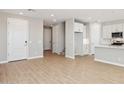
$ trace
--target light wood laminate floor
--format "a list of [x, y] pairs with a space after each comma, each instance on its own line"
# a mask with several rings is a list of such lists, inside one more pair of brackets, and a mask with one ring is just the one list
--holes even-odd
[[0, 83], [19, 83], [23, 84], [28, 83], [32, 84], [32, 83], [51, 84], [85, 84], [92, 83], [90, 84], [107, 83], [124, 83], [124, 68], [112, 65], [111, 65], [93, 61], [93, 56], [76, 57], [76, 59], [74, 60], [68, 59], [63, 56], [61, 56], [54, 54], [49, 53], [51, 52], [46, 52], [45, 55], [45, 57], [40, 59], [26, 60], [15, 62], [3, 64], [0, 64]]

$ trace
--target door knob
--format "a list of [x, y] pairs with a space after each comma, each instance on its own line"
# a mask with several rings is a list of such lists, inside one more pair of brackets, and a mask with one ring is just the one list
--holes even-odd
[[25, 41], [25, 46], [27, 46], [27, 41]]
[[27, 43], [27, 41], [24, 42]]

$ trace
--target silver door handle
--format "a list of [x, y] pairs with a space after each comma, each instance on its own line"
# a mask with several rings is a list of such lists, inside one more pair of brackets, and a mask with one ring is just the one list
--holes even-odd
[[25, 46], [27, 46], [27, 41], [25, 41]]

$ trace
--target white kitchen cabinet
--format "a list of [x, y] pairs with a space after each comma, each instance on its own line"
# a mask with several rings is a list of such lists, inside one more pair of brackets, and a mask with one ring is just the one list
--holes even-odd
[[122, 24], [122, 27], [123, 37], [124, 39], [124, 24]]
[[103, 44], [111, 44], [112, 37], [112, 33], [117, 32], [123, 32], [123, 39], [124, 37], [124, 23], [110, 23], [108, 24], [103, 24], [102, 28], [102, 32], [101, 35], [102, 35], [102, 39], [101, 39]]
[[103, 26], [102, 29], [102, 38], [106, 38], [107, 26]]
[[124, 30], [123, 24], [114, 24], [110, 25], [107, 25], [103, 26], [103, 30], [102, 35], [104, 39], [111, 39], [112, 38], [111, 34], [113, 33], [111, 32], [123, 32]]
[[111, 26], [111, 30], [112, 28], [111, 33], [116, 32], [123, 32], [123, 24], [114, 24], [112, 25]]
[[115, 28], [116, 32], [122, 32], [123, 30], [123, 24], [116, 24], [116, 30]]
[[116, 32], [116, 24], [112, 24], [114, 25], [111, 25], [111, 32]]
[[124, 24], [122, 24], [122, 32], [124, 32]]
[[[79, 55], [82, 56], [88, 54], [88, 41], [86, 31], [86, 27], [87, 26], [83, 25], [83, 30], [81, 27], [82, 31], [76, 31], [74, 32], [75, 44], [75, 55]], [[82, 25], [78, 25], [79, 30], [80, 28], [81, 26], [82, 28]]]
[[75, 21], [74, 26], [74, 32], [83, 32], [84, 26], [82, 23], [76, 23]]
[[103, 26], [103, 28], [102, 35], [104, 39], [110, 39], [111, 37], [112, 30], [112, 26], [110, 25], [105, 25], [107, 26]]

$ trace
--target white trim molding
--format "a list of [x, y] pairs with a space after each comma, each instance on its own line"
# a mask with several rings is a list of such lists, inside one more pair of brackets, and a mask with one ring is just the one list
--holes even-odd
[[[27, 58], [27, 60], [34, 59], [43, 58], [43, 56], [34, 56], [36, 57], [31, 57]], [[0, 64], [9, 63], [9, 61], [7, 60], [3, 61], [0, 61]]]
[[0, 64], [8, 63], [7, 59], [6, 61], [0, 61]]
[[67, 56], [68, 55], [65, 56], [66, 58], [75, 59], [75, 57]]
[[95, 58], [94, 60], [98, 62], [105, 63], [118, 66], [124, 67], [124, 64], [121, 64], [108, 61], [104, 60], [98, 59]]
[[36, 56], [34, 57], [30, 57], [27, 59], [31, 60], [29, 59], [34, 59], [43, 58], [43, 56]]

